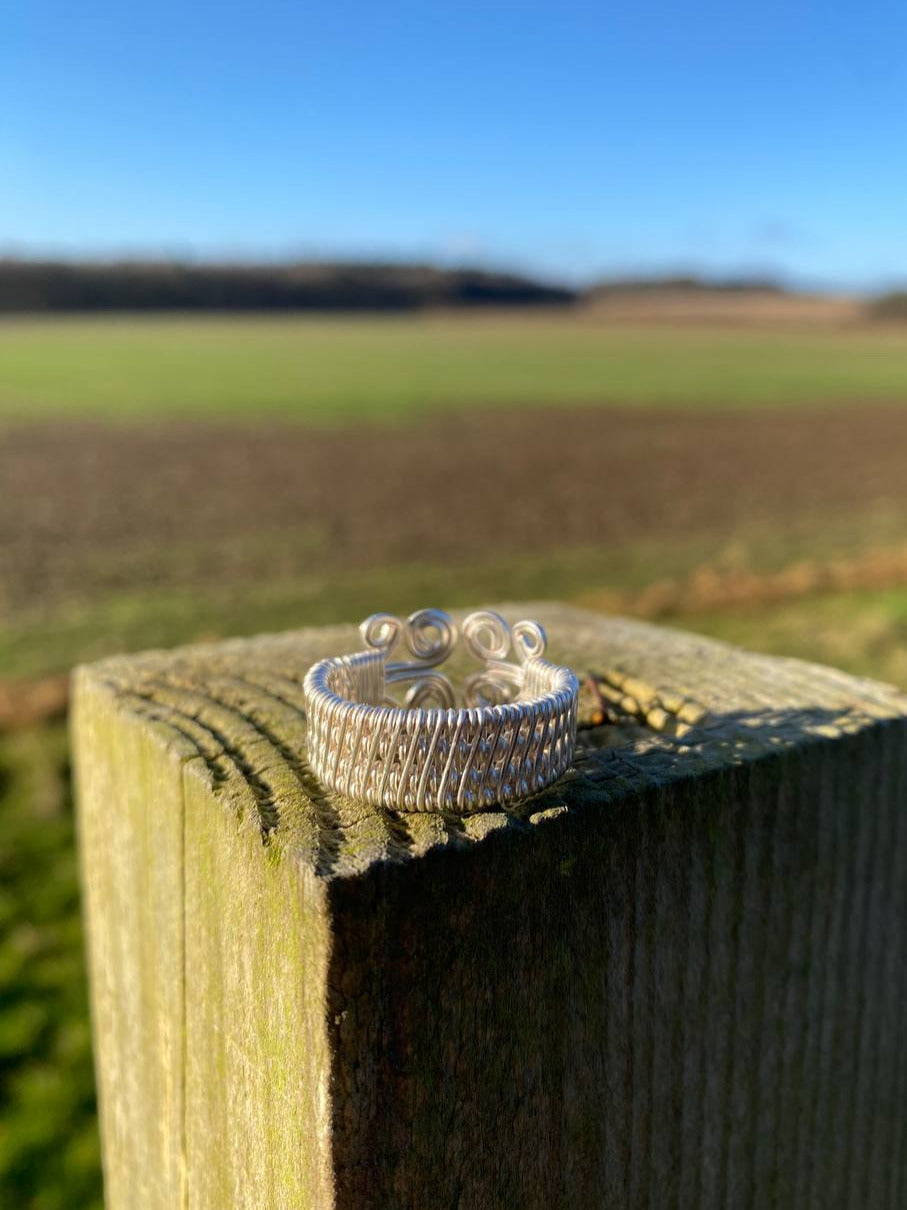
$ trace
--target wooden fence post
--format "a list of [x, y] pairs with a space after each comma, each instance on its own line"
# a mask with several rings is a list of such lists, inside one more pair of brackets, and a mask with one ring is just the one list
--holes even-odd
[[[584, 673], [617, 669], [632, 679], [614, 696], [641, 701], [658, 689], [648, 720], [584, 731], [573, 772], [525, 808], [458, 819], [378, 813], [322, 794], [306, 766], [301, 680], [313, 659], [358, 647], [350, 626], [109, 660], [78, 672], [74, 722], [80, 829], [108, 1210], [271, 1210], [281, 1207], [495, 1210], [501, 1208], [880, 1208], [907, 1203], [907, 702], [894, 690], [805, 663], [754, 656], [701, 638], [557, 606], [518, 606], [504, 616], [538, 616], [549, 630], [552, 656]], [[690, 696], [709, 707], [705, 719], [681, 702]]]

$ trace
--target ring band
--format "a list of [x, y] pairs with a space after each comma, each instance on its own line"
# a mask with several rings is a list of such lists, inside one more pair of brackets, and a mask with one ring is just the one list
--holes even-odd
[[[309, 670], [304, 680], [310, 765], [323, 786], [350, 798], [398, 811], [466, 813], [520, 801], [555, 781], [569, 767], [575, 746], [578, 681], [571, 669], [545, 661], [546, 635], [538, 622], [522, 621], [512, 627], [499, 615], [486, 609], [469, 615], [459, 630], [446, 612], [428, 609], [403, 620], [388, 614], [374, 614], [359, 627], [368, 651], [321, 660]], [[460, 636], [467, 651], [482, 663], [463, 683], [463, 705], [457, 706], [453, 683], [438, 667], [453, 651]], [[401, 644], [412, 658], [404, 662], [388, 662], [393, 651]], [[402, 704], [389, 695], [392, 686], [406, 686]], [[507, 661], [513, 650], [518, 662]]]

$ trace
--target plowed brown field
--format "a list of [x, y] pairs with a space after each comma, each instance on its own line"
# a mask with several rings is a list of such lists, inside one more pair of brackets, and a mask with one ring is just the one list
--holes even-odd
[[504, 548], [509, 554], [733, 533], [756, 522], [783, 529], [807, 517], [844, 516], [886, 506], [907, 516], [907, 409], [855, 406], [847, 409], [714, 413], [594, 410], [470, 413], [399, 429], [312, 431], [291, 427], [115, 427], [60, 424], [7, 430], [0, 437], [0, 610], [5, 616], [70, 598], [89, 599], [118, 589], [241, 583], [255, 578], [402, 563], [492, 558]]

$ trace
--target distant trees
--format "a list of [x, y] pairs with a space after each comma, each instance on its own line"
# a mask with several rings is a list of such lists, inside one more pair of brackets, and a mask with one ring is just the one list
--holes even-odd
[[0, 260], [0, 312], [147, 310], [409, 310], [440, 306], [566, 304], [575, 301], [574, 291], [510, 274], [467, 269], [446, 270], [416, 265], [334, 263], [266, 264], [228, 264], [149, 262], [81, 262]]
[[894, 291], [879, 296], [867, 305], [867, 314], [874, 319], [903, 321], [907, 320], [907, 291]]
[[624, 296], [636, 294], [677, 293], [691, 293], [746, 294], [750, 293], [783, 295], [787, 292], [784, 286], [774, 279], [768, 278], [742, 276], [732, 277], [708, 277], [692, 275], [668, 275], [633, 278], [629, 277], [619, 277], [603, 280], [587, 289], [586, 296], [591, 299], [604, 298], [614, 295]]
[[[410, 311], [439, 307], [565, 305], [662, 296], [712, 297], [789, 295], [785, 284], [767, 277], [686, 275], [623, 276], [600, 280], [579, 290], [522, 275], [475, 268], [446, 269], [424, 264], [351, 262], [243, 263], [151, 260], [91, 261], [0, 259], [0, 312], [77, 312], [182, 310], [265, 311]], [[907, 320], [906, 290], [883, 295], [868, 304], [867, 313], [871, 318]]]

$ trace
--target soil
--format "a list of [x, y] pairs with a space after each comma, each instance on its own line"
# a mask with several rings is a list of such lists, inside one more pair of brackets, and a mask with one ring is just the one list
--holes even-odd
[[664, 290], [609, 291], [592, 297], [585, 304], [587, 313], [608, 320], [637, 323], [706, 324], [733, 327], [849, 327], [866, 322], [867, 315], [864, 303], [859, 299], [840, 296], [791, 294], [775, 291], [743, 290]]
[[540, 553], [549, 548], [624, 545], [639, 539], [729, 533], [756, 522], [780, 527], [808, 514], [844, 514], [881, 505], [907, 509], [907, 408], [856, 406], [844, 409], [744, 412], [565, 409], [446, 416], [408, 429], [313, 431], [287, 427], [171, 425], [157, 428], [55, 424], [7, 430], [0, 437], [0, 615], [128, 588], [247, 582], [253, 577], [316, 573], [386, 564], [489, 558], [499, 551]]

